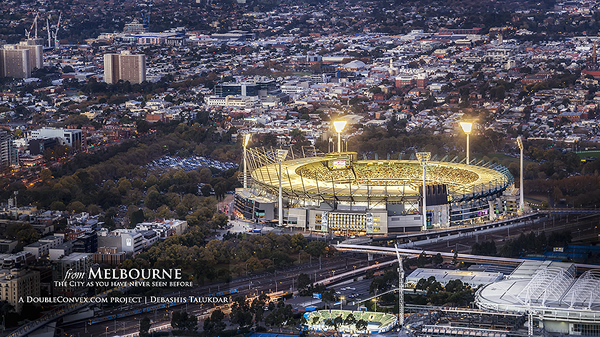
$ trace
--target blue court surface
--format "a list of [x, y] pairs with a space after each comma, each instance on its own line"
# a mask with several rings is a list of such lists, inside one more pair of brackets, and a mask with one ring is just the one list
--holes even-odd
[[259, 332], [255, 332], [251, 334], [246, 337], [293, 337], [300, 336], [297, 334], [293, 334], [279, 333]]

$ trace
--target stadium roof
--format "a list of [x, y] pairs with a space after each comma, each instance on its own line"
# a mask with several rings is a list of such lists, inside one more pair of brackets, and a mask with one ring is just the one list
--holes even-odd
[[406, 279], [407, 284], [412, 283], [416, 284], [420, 279], [427, 279], [432, 276], [444, 286], [450, 281], [454, 280], [458, 280], [474, 288], [483, 285], [498, 281], [503, 279], [503, 273], [480, 272], [456, 270], [418, 268], [410, 274]]
[[[308, 157], [295, 155], [292, 151], [281, 165], [283, 190], [289, 199], [310, 199], [314, 201], [333, 200], [340, 202], [376, 202], [383, 200], [390, 202], [420, 199], [419, 187], [422, 181], [421, 168], [417, 160], [360, 160], [352, 162], [348, 167], [339, 169], [329, 169], [327, 163], [331, 160], [345, 160], [350, 157], [347, 153]], [[427, 167], [427, 184], [447, 185], [449, 202], [460, 202], [501, 193], [513, 183], [513, 177], [504, 167], [482, 161], [476, 165], [468, 165], [450, 161], [432, 160]], [[279, 180], [279, 164], [275, 161], [274, 149], [254, 148], [248, 150], [248, 163], [254, 185], [273, 193], [277, 193]]]
[[527, 261], [518, 268], [505, 280], [493, 283], [483, 287], [477, 292], [475, 301], [480, 308], [502, 311], [519, 312], [525, 312], [531, 310], [549, 320], [553, 319], [580, 322], [600, 323], [600, 269], [586, 271], [580, 278], [575, 278], [576, 273], [575, 264], [549, 261]]

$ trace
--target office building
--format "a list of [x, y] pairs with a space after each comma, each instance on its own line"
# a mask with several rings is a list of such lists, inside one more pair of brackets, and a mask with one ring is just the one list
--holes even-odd
[[128, 81], [133, 84], [138, 84], [146, 80], [146, 70], [145, 55], [141, 54], [131, 54], [124, 50], [121, 54], [104, 54], [104, 78], [106, 83], [113, 84], [118, 82], [119, 80]]

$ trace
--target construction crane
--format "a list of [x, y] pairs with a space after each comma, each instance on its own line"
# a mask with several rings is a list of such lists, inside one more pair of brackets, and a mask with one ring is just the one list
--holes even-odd
[[46, 18], [47, 25], [48, 41], [48, 48], [51, 48], [52, 46], [51, 32], [50, 27], [49, 20], [50, 19]]
[[62, 12], [60, 12], [59, 15], [58, 22], [56, 26], [56, 29], [54, 33], [55, 47], [57, 50], [59, 47], [59, 43], [58, 34], [60, 26], [62, 16]]
[[142, 9], [142, 4], [137, 0], [136, 0], [136, 4], [137, 4], [140, 11], [140, 13], [142, 20], [142, 24], [145, 24], [150, 30], [150, 19], [152, 4], [145, 4], [147, 7], [147, 13], [145, 13], [143, 7]]
[[38, 36], [38, 30], [37, 21], [39, 17], [39, 13], [36, 13], [36, 15], [32, 24], [29, 30], [25, 30], [25, 34], [27, 39], [30, 39], [30, 35], [32, 31], [34, 28], [35, 26], [35, 38], [39, 37]]

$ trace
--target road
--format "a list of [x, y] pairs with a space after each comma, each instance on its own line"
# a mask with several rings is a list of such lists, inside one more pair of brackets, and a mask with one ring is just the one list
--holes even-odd
[[[318, 262], [271, 273], [265, 273], [237, 279], [228, 284], [220, 283], [188, 288], [161, 296], [203, 296], [213, 293], [230, 289], [238, 289], [240, 295], [252, 296], [257, 294], [296, 290], [296, 279], [301, 272], [310, 276], [311, 280], [320, 280], [334, 275], [338, 272], [348, 271], [375, 263], [375, 261], [367, 261], [363, 256], [353, 257], [351, 253], [331, 260], [324, 260], [320, 268]], [[198, 316], [204, 315], [215, 305], [209, 304], [189, 304], [137, 315], [92, 325], [86, 325], [85, 320], [63, 325], [58, 325], [59, 331], [58, 336], [111, 336], [128, 334], [139, 331], [139, 320], [147, 315], [153, 322], [153, 328], [163, 326], [170, 321], [170, 316], [173, 311], [183, 310], [193, 313]], [[129, 310], [134, 310], [143, 306], [137, 305], [107, 308], [93, 317], [101, 317]], [[378, 260], [383, 261], [390, 258], [386, 257]]]

